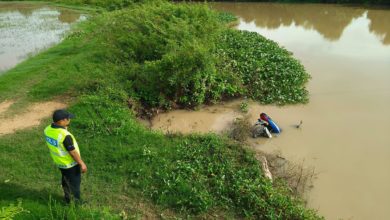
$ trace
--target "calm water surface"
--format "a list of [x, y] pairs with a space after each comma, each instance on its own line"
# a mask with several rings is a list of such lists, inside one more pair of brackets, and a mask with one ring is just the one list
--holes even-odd
[[[267, 151], [281, 151], [284, 156], [294, 161], [305, 161], [306, 166], [314, 166], [319, 176], [308, 196], [309, 206], [317, 210], [328, 219], [373, 219], [380, 220], [390, 219], [390, 97], [390, 10], [315, 4], [219, 3], [212, 5], [217, 9], [232, 12], [240, 18], [238, 29], [257, 32], [275, 41], [292, 52], [303, 64], [312, 77], [308, 87], [311, 95], [309, 104], [283, 107], [263, 106], [252, 103], [249, 112], [254, 122], [260, 112], [266, 112], [278, 122], [284, 130], [281, 135], [272, 139], [262, 139], [252, 140], [256, 149]], [[152, 121], [152, 127], [174, 131], [189, 132], [222, 131], [234, 118], [240, 114], [237, 110], [240, 102], [234, 102], [203, 109], [195, 112], [177, 111], [161, 115]], [[297, 129], [292, 126], [303, 120], [302, 129]]]
[[309, 198], [311, 207], [316, 208], [329, 219], [390, 219], [390, 186], [390, 111], [390, 10], [382, 9], [370, 9], [359, 7], [347, 7], [331, 5], [295, 4], [276, 4], [242, 3], [232, 4], [215, 4], [218, 9], [229, 11], [240, 17], [239, 29], [257, 32], [277, 42], [292, 52], [304, 65], [313, 78], [308, 86], [311, 94], [311, 103], [306, 106], [278, 108], [269, 108], [268, 112], [286, 126], [301, 118], [305, 125], [300, 132], [287, 132], [279, 137], [260, 145], [260, 149], [272, 150], [277, 149], [292, 158], [304, 158], [314, 165], [319, 174]]
[[85, 19], [85, 16], [78, 12], [66, 9], [49, 7], [42, 4], [35, 3], [33, 4], [0, 2], [0, 74], [16, 65], [30, 56], [35, 54], [41, 50], [49, 47], [59, 42], [63, 37], [65, 32], [69, 30], [72, 23]]

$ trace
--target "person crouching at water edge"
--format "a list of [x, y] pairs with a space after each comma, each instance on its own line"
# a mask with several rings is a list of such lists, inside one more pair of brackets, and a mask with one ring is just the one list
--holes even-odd
[[276, 123], [276, 122], [271, 119], [266, 113], [261, 113], [260, 115], [260, 119], [259, 117], [258, 122], [262, 122], [268, 129], [271, 133], [275, 133], [277, 134], [281, 133], [281, 129], [279, 127]]
[[53, 116], [53, 123], [45, 128], [44, 132], [46, 143], [49, 149], [51, 157], [61, 172], [62, 176], [62, 185], [64, 193], [65, 201], [68, 205], [74, 198], [75, 202], [79, 204], [81, 203], [80, 193], [81, 173], [87, 173], [87, 167], [81, 158], [79, 147], [75, 138], [67, 129], [74, 115], [62, 109], [54, 111]]
[[281, 131], [281, 130], [278, 126], [267, 114], [261, 112], [260, 117], [255, 124], [252, 130], [253, 139], [259, 136], [264, 136], [270, 138], [272, 138], [272, 134], [270, 133], [275, 133], [279, 134]]

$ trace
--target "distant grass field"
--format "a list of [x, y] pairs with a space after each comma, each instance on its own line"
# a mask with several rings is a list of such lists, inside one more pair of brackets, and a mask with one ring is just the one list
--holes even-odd
[[[20, 109], [33, 102], [51, 100], [70, 100], [70, 112], [77, 114], [69, 130], [78, 138], [83, 158], [90, 169], [82, 181], [82, 196], [88, 203], [81, 207], [67, 207], [62, 204], [62, 190], [60, 184], [60, 173], [52, 162], [42, 136], [43, 128], [51, 122], [49, 118], [43, 120], [40, 126], [0, 137], [0, 207], [4, 207], [0, 216], [12, 213], [11, 203], [17, 206], [19, 200], [24, 211], [16, 215], [16, 219], [134, 219], [144, 216], [155, 218], [206, 218], [301, 219], [321, 219], [314, 210], [306, 209], [301, 199], [292, 196], [287, 187], [275, 186], [264, 177], [260, 165], [251, 152], [231, 140], [214, 134], [204, 135], [167, 135], [149, 130], [138, 123], [135, 116], [136, 112], [129, 109], [130, 100], [139, 100], [149, 95], [134, 89], [133, 77], [138, 77], [130, 70], [138, 70], [145, 74], [157, 67], [168, 73], [169, 66], [163, 65], [176, 60], [198, 62], [187, 64], [203, 75], [205, 69], [217, 74], [212, 64], [199, 60], [175, 56], [174, 50], [185, 51], [188, 38], [197, 41], [198, 48], [189, 47], [207, 58], [212, 50], [202, 43], [207, 32], [198, 29], [205, 20], [197, 21], [194, 27], [190, 20], [204, 15], [222, 28], [226, 28], [206, 7], [181, 5], [162, 2], [158, 4], [149, 3], [122, 11], [100, 13], [80, 24], [58, 45], [20, 64], [0, 77], [0, 102], [6, 100], [16, 100]], [[115, 27], [140, 28], [139, 30], [160, 31], [172, 28], [164, 19], [171, 19], [189, 32], [183, 32], [177, 27], [184, 40], [168, 46], [150, 41], [156, 48], [162, 48], [161, 54], [162, 60], [143, 60], [137, 64], [133, 63], [141, 56], [129, 57], [135, 49], [146, 49], [147, 44], [132, 44], [128, 39], [148, 41], [142, 36], [143, 32], [124, 32], [124, 28], [115, 33]], [[160, 16], [161, 23], [147, 23], [149, 17], [144, 18], [146, 25], [142, 23], [139, 17], [131, 17], [150, 10]], [[170, 36], [153, 35], [154, 39], [171, 42]], [[192, 75], [190, 69], [183, 72], [179, 64], [175, 73]], [[114, 26], [122, 14], [126, 19], [122, 25]], [[178, 77], [171, 86], [179, 85], [182, 78]], [[159, 99], [162, 103], [171, 102], [170, 96], [165, 96], [167, 100]], [[177, 95], [189, 95], [179, 88]], [[138, 54], [155, 54], [142, 51]]]

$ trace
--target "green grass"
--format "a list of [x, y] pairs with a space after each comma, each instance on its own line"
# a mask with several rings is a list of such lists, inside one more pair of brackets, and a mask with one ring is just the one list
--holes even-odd
[[[74, 120], [71, 130], [79, 140], [84, 159], [89, 166], [89, 172], [84, 178], [82, 186], [83, 196], [89, 203], [89, 207], [110, 206], [116, 214], [123, 210], [129, 212], [135, 208], [122, 201], [123, 196], [133, 202], [140, 195], [158, 206], [157, 210], [170, 209], [179, 215], [197, 216], [215, 210], [232, 211], [234, 216], [242, 216], [271, 219], [275, 216], [279, 219], [298, 219], [317, 218], [314, 212], [306, 210], [300, 201], [293, 198], [283, 189], [273, 188], [271, 183], [263, 177], [260, 165], [253, 155], [236, 144], [215, 135], [197, 136], [173, 136], [167, 137], [161, 134], [152, 132], [140, 126], [128, 110], [111, 90], [81, 97], [78, 103], [71, 107], [70, 111], [75, 113], [78, 118]], [[51, 195], [56, 201], [60, 200], [61, 191], [59, 183], [60, 174], [52, 164], [41, 136], [46, 121], [38, 128], [0, 138], [0, 164], [3, 168], [0, 177], [0, 182], [10, 180], [1, 187], [2, 205], [12, 203], [15, 198], [22, 198], [26, 209], [38, 217], [47, 216], [50, 211], [48, 204]], [[38, 210], [29, 203], [41, 203]], [[30, 216], [29, 212], [21, 215]]]
[[[240, 145], [225, 138], [213, 134], [205, 135], [164, 135], [140, 126], [135, 117], [136, 113], [128, 108], [129, 100], [142, 101], [142, 95], [148, 97], [156, 93], [155, 88], [145, 88], [141, 94], [134, 84], [138, 73], [153, 73], [158, 70], [172, 78], [170, 87], [162, 103], [172, 102], [168, 93], [174, 91], [178, 99], [188, 96], [186, 89], [200, 88], [199, 92], [191, 102], [199, 104], [208, 101], [207, 97], [221, 97], [221, 91], [238, 91], [234, 83], [236, 79], [229, 70], [217, 71], [225, 59], [217, 60], [213, 43], [208, 37], [215, 27], [215, 40], [223, 31], [225, 26], [220, 17], [203, 6], [178, 5], [162, 2], [136, 6], [125, 10], [98, 14], [76, 27], [62, 43], [20, 64], [0, 77], [0, 101], [7, 99], [17, 100], [21, 108], [31, 102], [50, 100], [60, 100], [71, 97], [72, 102], [69, 110], [78, 117], [72, 121], [71, 130], [78, 140], [83, 158], [90, 169], [83, 177], [82, 196], [89, 203], [82, 207], [66, 207], [61, 204], [60, 172], [53, 165], [42, 137], [43, 128], [51, 122], [49, 118], [43, 120], [40, 126], [0, 137], [0, 207], [8, 207], [12, 204], [17, 204], [17, 198], [22, 199], [21, 207], [27, 211], [16, 215], [15, 219], [116, 219], [126, 215], [132, 219], [141, 216], [162, 217], [200, 218], [218, 215], [222, 218], [233, 218], [242, 217], [264, 219], [320, 219], [316, 212], [305, 208], [301, 200], [292, 196], [286, 188], [274, 186], [263, 175], [259, 163], [250, 151], [243, 149]], [[170, 65], [176, 61], [184, 62], [172, 68], [172, 75], [168, 75]], [[189, 77], [189, 82], [180, 85], [183, 75]], [[208, 77], [210, 84], [198, 82]], [[159, 36], [156, 31], [163, 31], [166, 35]], [[154, 23], [148, 22], [153, 18], [158, 19]], [[148, 46], [139, 46], [140, 41]], [[198, 88], [191, 83], [200, 83]]]

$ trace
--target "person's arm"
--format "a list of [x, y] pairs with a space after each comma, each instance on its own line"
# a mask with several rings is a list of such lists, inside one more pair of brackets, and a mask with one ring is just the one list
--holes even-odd
[[82, 174], [83, 173], [87, 172], [87, 167], [86, 165], [82, 160], [79, 154], [76, 150], [71, 150], [73, 151], [69, 151], [69, 152], [72, 157], [81, 167]]
[[67, 135], [64, 140], [63, 142], [64, 146], [69, 153], [72, 157], [81, 167], [81, 169], [82, 173], [88, 172], [87, 171], [87, 167], [86, 165], [81, 158], [79, 154], [75, 149], [74, 144], [73, 146], [73, 141], [70, 135]]

